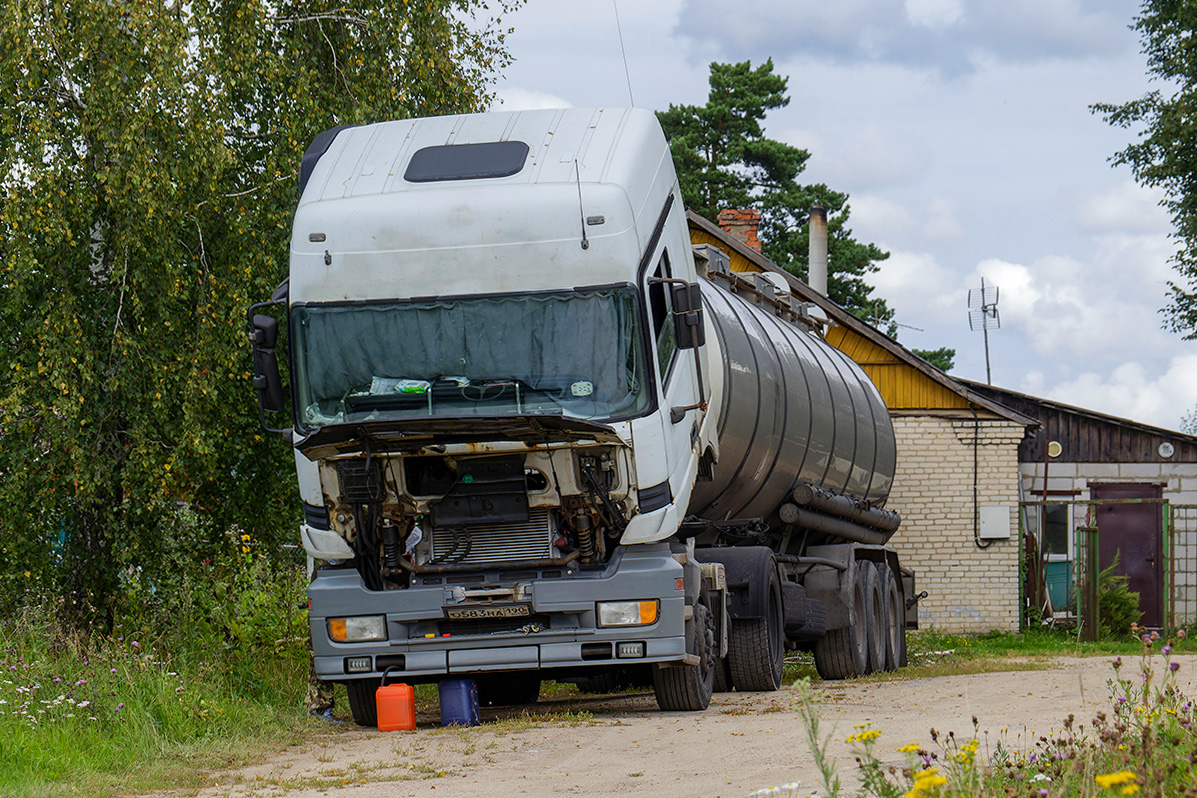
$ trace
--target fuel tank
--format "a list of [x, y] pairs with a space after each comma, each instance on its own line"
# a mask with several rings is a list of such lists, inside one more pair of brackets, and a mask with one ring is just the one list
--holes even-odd
[[770, 520], [798, 482], [803, 482], [882, 507], [891, 489], [896, 464], [896, 442], [889, 414], [877, 388], [854, 361], [813, 333], [739, 297], [711, 280], [702, 284], [708, 335], [716, 335], [721, 355], [710, 367], [722, 369], [722, 400], [717, 425], [720, 450], [713, 480], [696, 483], [688, 513], [713, 521], [758, 517]]

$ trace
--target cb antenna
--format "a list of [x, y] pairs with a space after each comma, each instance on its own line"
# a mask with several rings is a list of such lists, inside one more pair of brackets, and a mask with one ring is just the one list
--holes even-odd
[[612, 0], [619, 39], [621, 47], [621, 52], [625, 69], [625, 73], [629, 94], [629, 99], [631, 107], [635, 107], [629, 70], [619, 16], [617, 0]]
[[1000, 318], [997, 307], [999, 294], [998, 286], [986, 286], [982, 277], [980, 290], [970, 289], [968, 294], [969, 324], [971, 331], [983, 330], [985, 349], [987, 384], [992, 384], [991, 376], [988, 331], [992, 329], [1000, 329]]

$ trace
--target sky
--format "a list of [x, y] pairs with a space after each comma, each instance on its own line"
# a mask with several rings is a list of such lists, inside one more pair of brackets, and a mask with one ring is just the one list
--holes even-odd
[[1133, 0], [744, 0], [531, 0], [504, 20], [515, 28], [507, 43], [515, 60], [498, 83], [495, 108], [507, 110], [553, 107], [634, 106], [656, 110], [707, 101], [710, 62], [774, 61], [776, 73], [789, 77], [790, 104], [765, 118], [765, 134], [811, 152], [802, 183], [823, 183], [850, 196], [850, 227], [858, 240], [875, 243], [891, 254], [870, 280], [896, 313], [899, 342], [914, 349], [955, 348], [954, 376], [986, 381], [984, 335], [969, 329], [968, 293], [982, 284], [997, 287], [1000, 328], [988, 334], [992, 382], [1002, 387], [1174, 430], [1197, 405], [1197, 345], [1162, 327], [1174, 243], [1160, 193], [1138, 187], [1127, 167], [1112, 165], [1111, 158], [1138, 134], [1110, 126], [1088, 108], [1095, 102], [1123, 103], [1161, 86], [1149, 79], [1133, 22], [1140, 5]]

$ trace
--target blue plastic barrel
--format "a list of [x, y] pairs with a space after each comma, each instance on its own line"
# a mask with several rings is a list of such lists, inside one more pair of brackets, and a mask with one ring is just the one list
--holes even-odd
[[439, 684], [439, 698], [442, 726], [458, 725], [471, 726], [480, 724], [478, 689], [475, 679], [461, 678], [442, 680]]

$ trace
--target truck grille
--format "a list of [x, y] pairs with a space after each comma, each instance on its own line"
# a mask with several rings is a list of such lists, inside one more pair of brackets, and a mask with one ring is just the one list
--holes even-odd
[[478, 565], [504, 564], [549, 559], [554, 556], [551, 548], [553, 532], [551, 513], [547, 508], [530, 508], [528, 522], [473, 526], [463, 529], [432, 528], [433, 559], [429, 564], [448, 565], [455, 564]]

